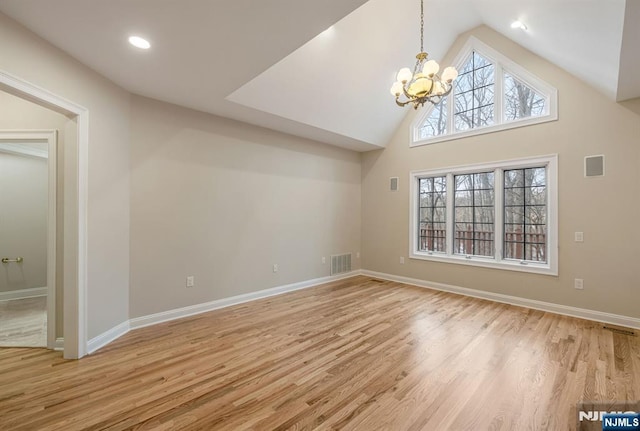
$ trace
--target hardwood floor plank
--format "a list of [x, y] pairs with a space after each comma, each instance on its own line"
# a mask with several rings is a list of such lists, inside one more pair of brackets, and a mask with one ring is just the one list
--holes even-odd
[[361, 276], [135, 330], [81, 361], [64, 361], [60, 353], [38, 349], [0, 349], [0, 430], [420, 430], [443, 429], [466, 430], [575, 430], [576, 404], [582, 401], [636, 401], [640, 395], [640, 337], [607, 330], [593, 322]]

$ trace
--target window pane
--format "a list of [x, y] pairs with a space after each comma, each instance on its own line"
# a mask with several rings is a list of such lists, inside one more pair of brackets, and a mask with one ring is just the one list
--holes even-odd
[[489, 105], [491, 106], [486, 106], [482, 108], [475, 109], [473, 115], [473, 122], [474, 126], [473, 127], [477, 128], [492, 125], [494, 118], [494, 109], [493, 105]]
[[524, 187], [524, 170], [509, 170], [504, 172], [505, 187]]
[[478, 88], [492, 84], [495, 82], [494, 70], [495, 68], [493, 64], [488, 65], [480, 68], [475, 69], [473, 74], [474, 76], [474, 87]]
[[429, 207], [433, 206], [433, 194], [431, 193], [421, 193], [420, 198], [420, 207], [423, 208]]
[[418, 244], [418, 251], [425, 251], [446, 252], [446, 177], [419, 178], [420, 198]]
[[458, 207], [459, 206], [472, 206], [474, 197], [473, 196], [474, 192], [471, 190], [462, 190], [460, 191], [456, 191], [455, 194], [455, 199]]
[[504, 222], [507, 224], [517, 224], [521, 225], [524, 224], [524, 211], [523, 207], [505, 207], [505, 211]]
[[456, 95], [455, 102], [455, 113], [457, 114], [463, 112], [471, 111], [473, 108], [473, 91], [467, 91], [469, 92], [460, 93]]
[[513, 76], [505, 72], [504, 77], [504, 114], [506, 122], [522, 118], [539, 116], [545, 114], [546, 101], [544, 97], [528, 86], [514, 78]]
[[478, 68], [491, 64], [491, 62], [481, 55], [474, 51], [473, 54], [474, 67]]
[[455, 178], [455, 187], [456, 191], [463, 190], [472, 190], [473, 188], [473, 176], [471, 175], [456, 175]]
[[459, 175], [455, 176], [456, 191], [454, 197], [455, 210], [454, 245], [454, 253], [459, 254], [482, 256], [494, 256], [494, 176], [493, 172]]
[[431, 112], [420, 129], [420, 139], [425, 139], [431, 137], [442, 135], [447, 133], [447, 98], [443, 98], [441, 102], [433, 107]]
[[511, 170], [504, 171], [504, 199], [505, 203], [504, 214], [504, 254], [505, 258], [538, 262], [546, 262], [547, 233], [547, 203], [546, 180], [546, 167]]
[[546, 205], [546, 186], [541, 186], [539, 187], [531, 187], [525, 189], [525, 197], [528, 202], [533, 205]]
[[494, 102], [494, 88], [493, 84], [488, 86], [477, 88], [473, 93], [473, 107], [478, 108], [492, 106]]
[[458, 77], [455, 82], [456, 92], [461, 93], [473, 90], [474, 76], [472, 69], [472, 64], [469, 63], [470, 71], [466, 73], [461, 73]]
[[462, 131], [471, 129], [473, 126], [472, 111], [467, 111], [459, 114], [455, 114], [454, 121], [455, 131]]

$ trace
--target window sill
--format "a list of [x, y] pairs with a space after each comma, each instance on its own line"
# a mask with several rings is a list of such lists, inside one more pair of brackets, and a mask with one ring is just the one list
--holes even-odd
[[414, 138], [410, 144], [410, 147], [415, 147], [453, 140], [485, 134], [537, 124], [558, 120], [557, 114], [547, 114], [547, 115], [535, 117], [531, 117], [493, 125], [475, 128], [469, 130], [422, 139]]
[[433, 252], [413, 252], [409, 255], [411, 259], [432, 261], [444, 263], [465, 265], [504, 270], [533, 273], [552, 276], [558, 276], [558, 272], [556, 268], [552, 268], [550, 264], [542, 264], [531, 262], [522, 263], [516, 260], [512, 261], [509, 260], [497, 261], [491, 258], [485, 258], [478, 256], [473, 256], [469, 258], [459, 255], [452, 256], [441, 253]]

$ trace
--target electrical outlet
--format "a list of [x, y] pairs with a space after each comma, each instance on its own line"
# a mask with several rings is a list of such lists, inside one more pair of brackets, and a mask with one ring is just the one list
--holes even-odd
[[356, 254], [356, 258], [360, 258], [360, 252], [357, 252]]
[[323, 256], [322, 259], [322, 264], [326, 264], [326, 257]]
[[574, 279], [574, 288], [577, 289], [581, 290], [584, 288], [583, 279]]
[[194, 276], [187, 276], [186, 281], [186, 287], [194, 287], [195, 281]]
[[405, 259], [404, 257], [400, 257], [400, 264], [404, 264], [405, 263]]
[[584, 242], [584, 233], [582, 232], [575, 232], [574, 234], [574, 238], [575, 242]]
[[278, 265], [279, 264], [273, 264], [273, 269], [272, 267], [273, 273], [277, 273], [279, 268]]

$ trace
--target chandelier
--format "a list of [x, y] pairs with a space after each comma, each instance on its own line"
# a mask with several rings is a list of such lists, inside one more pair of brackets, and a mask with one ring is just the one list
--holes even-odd
[[[417, 61], [414, 68], [413, 72], [407, 67], [400, 69], [397, 75], [397, 80], [391, 88], [391, 94], [395, 96], [397, 105], [403, 107], [412, 102], [414, 110], [428, 102], [434, 104], [438, 104], [443, 98], [451, 92], [453, 85], [453, 81], [457, 78], [458, 73], [455, 67], [448, 67], [444, 69], [442, 76], [438, 75], [439, 67], [438, 63], [433, 60], [427, 60], [428, 55], [424, 50], [423, 44], [424, 34], [424, 0], [421, 0], [421, 14], [420, 18], [421, 26], [420, 51], [416, 56]], [[401, 96], [404, 96], [405, 100], [401, 100]]]

